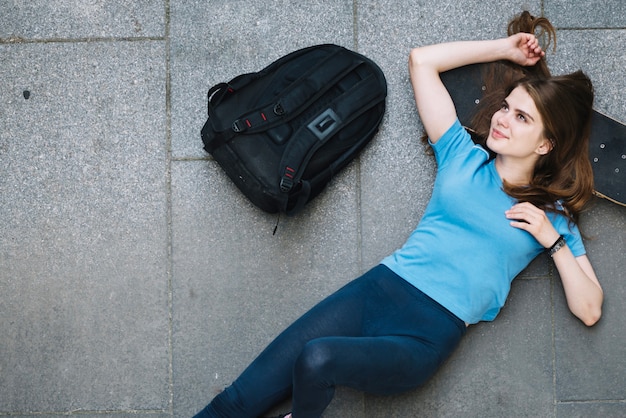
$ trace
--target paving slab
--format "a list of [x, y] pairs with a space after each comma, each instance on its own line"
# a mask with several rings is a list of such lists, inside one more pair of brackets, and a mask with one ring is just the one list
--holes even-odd
[[582, 418], [595, 417], [620, 418], [624, 416], [624, 411], [626, 411], [626, 401], [618, 401], [614, 402], [581, 402], [561, 403], [557, 404], [557, 418]]
[[48, 1], [6, 1], [0, 3], [0, 14], [2, 18], [0, 25], [0, 40], [9, 41], [32, 40], [49, 40], [96, 38], [112, 38], [165, 37], [166, 0], [135, 0], [131, 2], [122, 0], [50, 0]]
[[552, 73], [556, 75], [573, 72], [580, 69], [588, 75], [594, 84], [595, 97], [594, 104], [595, 109], [626, 124], [626, 100], [624, 100], [624, 86], [626, 82], [626, 73], [624, 69], [626, 65], [626, 55], [620, 45], [626, 45], [626, 29], [619, 30], [559, 30], [557, 34], [557, 48], [555, 53], [550, 55], [549, 62]]
[[621, 0], [608, 0], [601, 3], [593, 0], [544, 0], [544, 14], [549, 17], [555, 26], [562, 29], [567, 28], [622, 28], [626, 27], [626, 3]]
[[1, 381], [0, 412], [36, 412], [78, 410], [164, 409], [168, 407], [168, 305], [166, 189], [166, 155], [164, 81], [164, 43], [0, 44], [0, 101], [3, 107], [0, 116], [0, 207], [0, 277], [0, 365]]

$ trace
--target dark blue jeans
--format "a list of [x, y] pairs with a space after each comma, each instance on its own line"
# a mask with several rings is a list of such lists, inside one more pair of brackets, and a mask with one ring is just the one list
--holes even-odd
[[325, 299], [296, 321], [275, 339], [247, 368], [235, 382], [216, 397], [196, 417], [240, 418], [244, 417], [255, 418], [291, 395], [293, 418], [319, 417], [331, 401], [336, 386], [345, 386], [373, 394], [395, 394], [417, 387], [429, 379], [456, 347], [467, 330], [464, 322], [383, 265], [379, 265]]

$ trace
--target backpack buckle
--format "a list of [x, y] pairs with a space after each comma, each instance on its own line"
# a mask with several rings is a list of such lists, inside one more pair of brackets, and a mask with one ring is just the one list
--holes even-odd
[[284, 177], [281, 180], [280, 184], [280, 188], [281, 192], [286, 193], [287, 193], [291, 190], [293, 186], [293, 182], [291, 179]]
[[246, 130], [246, 125], [242, 123], [240, 119], [236, 120], [232, 123], [232, 130], [236, 133], [240, 133]]
[[280, 188], [281, 192], [286, 193], [288, 193], [293, 187], [294, 181], [294, 177], [296, 173], [296, 170], [291, 167], [287, 166], [286, 165], [285, 170], [280, 182]]

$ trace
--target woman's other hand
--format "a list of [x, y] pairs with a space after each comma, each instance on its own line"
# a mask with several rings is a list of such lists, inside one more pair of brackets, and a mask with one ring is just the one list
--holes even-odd
[[505, 212], [506, 217], [511, 220], [511, 226], [524, 230], [530, 233], [543, 247], [548, 248], [559, 238], [559, 234], [554, 227], [543, 210], [540, 209], [528, 202], [524, 202], [513, 205], [509, 210]]
[[531, 66], [536, 64], [539, 60], [545, 56], [545, 53], [542, 49], [537, 38], [533, 34], [527, 33], [517, 33], [506, 39], [509, 41], [511, 54], [509, 60], [517, 64], [525, 66]]

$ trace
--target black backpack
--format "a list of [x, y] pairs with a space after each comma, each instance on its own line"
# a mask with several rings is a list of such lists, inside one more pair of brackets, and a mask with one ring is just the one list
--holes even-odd
[[383, 118], [387, 89], [385, 77], [379, 67], [368, 58], [339, 46], [329, 44], [314, 46], [293, 52], [277, 60], [259, 72], [240, 75], [229, 82], [215, 85], [208, 92], [208, 119], [201, 132], [206, 151], [210, 153], [244, 194], [257, 206], [270, 213], [282, 212], [291, 216], [321, 192], [333, 176], [350, 162], [375, 135]]

